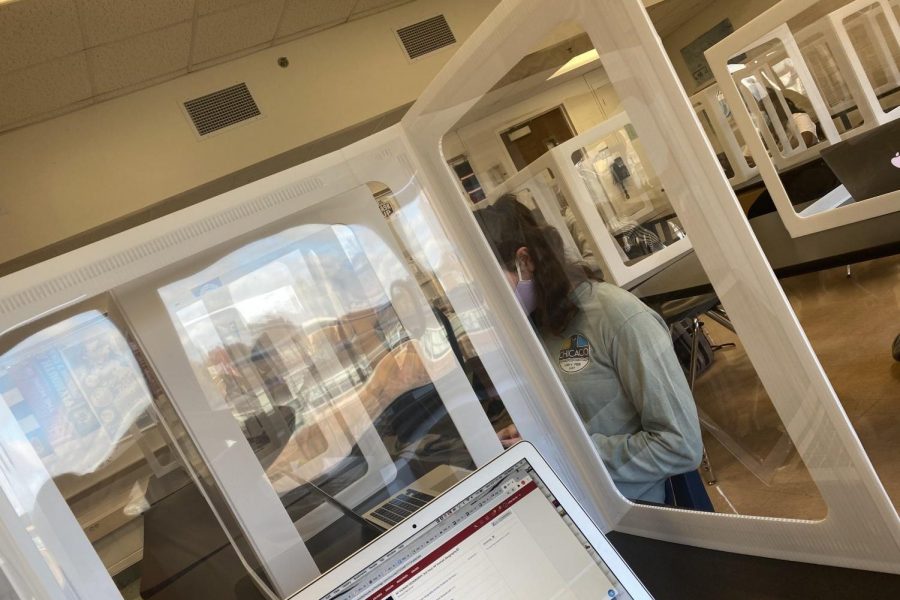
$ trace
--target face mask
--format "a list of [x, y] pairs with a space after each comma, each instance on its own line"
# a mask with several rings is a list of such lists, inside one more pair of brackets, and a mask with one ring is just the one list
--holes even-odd
[[517, 262], [516, 267], [519, 281], [516, 285], [514, 292], [519, 303], [529, 316], [537, 307], [538, 301], [536, 285], [534, 279], [528, 280], [523, 280], [521, 267]]

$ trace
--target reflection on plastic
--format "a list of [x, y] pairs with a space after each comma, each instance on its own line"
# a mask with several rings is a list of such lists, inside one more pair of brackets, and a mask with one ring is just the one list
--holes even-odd
[[[216, 395], [208, 401], [231, 412], [275, 489], [282, 497], [307, 483], [337, 476], [361, 450], [366, 472], [356, 483], [356, 491], [343, 500], [355, 506], [398, 476], [391, 449], [376, 431], [398, 398], [427, 386], [458, 366], [449, 344], [417, 286], [409, 280], [408, 271], [376, 233], [363, 227], [302, 225], [246, 245], [201, 272], [159, 290], [178, 329], [197, 375], [212, 384]], [[319, 524], [302, 529], [311, 536], [328, 523], [319, 520]], [[413, 340], [407, 325], [425, 335]], [[397, 298], [396, 306], [386, 292], [389, 288]]]
[[127, 342], [112, 322], [98, 311], [89, 311], [51, 326], [23, 341], [0, 358], [0, 394], [52, 478], [66, 473], [79, 474], [91, 473], [108, 460], [116, 445], [150, 404], [150, 395], [140, 369], [131, 352]]

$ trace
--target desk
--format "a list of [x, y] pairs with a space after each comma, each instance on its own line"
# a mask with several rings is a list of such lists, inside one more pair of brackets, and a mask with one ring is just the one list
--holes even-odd
[[238, 556], [206, 501], [194, 484], [190, 483], [153, 506], [144, 515], [145, 522], [144, 553], [141, 565], [141, 597], [150, 600], [184, 600], [198, 598], [214, 598], [224, 600], [264, 600], [264, 596], [256, 590]]
[[[776, 212], [751, 219], [750, 224], [776, 276], [783, 278], [893, 255], [900, 254], [900, 212], [846, 225], [798, 238], [791, 238]], [[630, 290], [649, 305], [714, 291], [712, 286], [695, 253], [691, 251]]]
[[769, 600], [816, 600], [829, 597], [871, 598], [900, 598], [900, 579], [897, 575], [743, 555], [660, 541], [611, 531], [608, 538], [656, 600], [680, 600], [684, 598], [695, 600], [757, 600], [763, 598]]
[[[148, 600], [192, 600], [200, 598], [222, 600], [266, 600], [252, 582], [237, 554], [205, 499], [193, 484], [189, 484], [150, 509], [145, 515], [145, 536], [144, 557], [142, 562], [141, 597]], [[306, 542], [323, 572], [374, 539], [373, 534], [351, 519], [343, 516]]]
[[[766, 186], [761, 175], [758, 174], [749, 179], [732, 186], [736, 194], [750, 189], [754, 187], [765, 190]], [[815, 154], [785, 168], [778, 170], [779, 177], [788, 176], [793, 172], [802, 168], [818, 160], [821, 160], [819, 154]]]

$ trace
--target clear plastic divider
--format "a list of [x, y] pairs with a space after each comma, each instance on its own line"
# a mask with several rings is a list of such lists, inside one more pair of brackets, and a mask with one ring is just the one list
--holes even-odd
[[[617, 434], [633, 438], [636, 448], [656, 406], [683, 416], [665, 432], [675, 437], [663, 456], [691, 457], [676, 469], [693, 476], [708, 496], [709, 508], [717, 512], [812, 520], [824, 518], [828, 510], [715, 294], [645, 295], [639, 283], [682, 260], [696, 265], [687, 235], [667, 195], [664, 175], [656, 169], [665, 160], [647, 144], [625, 108], [554, 147], [493, 188], [486, 199], [472, 207], [483, 232], [533, 326], [545, 352], [624, 497], [659, 503], [671, 501], [668, 496], [640, 496], [648, 490], [637, 484], [640, 459], [612, 450]], [[515, 93], [505, 102], [499, 84], [490, 92], [497, 119], [515, 120], [514, 111], [525, 108]], [[713, 90], [705, 107], [720, 111], [718, 126], [732, 131], [731, 146], [739, 149], [740, 134]], [[565, 80], [555, 84], [551, 77], [539, 96], [551, 105], [566, 94]], [[548, 55], [541, 65], [548, 73], [565, 71], [565, 63], [552, 63], [552, 47], [534, 53]], [[661, 388], [652, 392], [629, 379], [635, 372], [648, 374]], [[616, 355], [618, 338], [654, 346]], [[537, 301], [519, 289], [524, 279], [535, 283]], [[461, 128], [447, 136], [463, 138], [472, 118], [464, 115]], [[628, 309], [639, 316], [621, 324], [615, 316]], [[483, 140], [472, 156], [485, 157], [489, 145]], [[550, 307], [571, 306], [568, 320]], [[612, 85], [602, 92], [607, 98], [617, 94]], [[626, 413], [634, 419], [628, 426], [619, 421]], [[563, 31], [578, 40], [577, 30], [570, 28]], [[477, 114], [486, 123], [492, 119], [482, 111]], [[602, 71], [602, 60], [591, 68]], [[517, 258], [526, 249], [529, 259]], [[751, 167], [744, 157], [745, 173]], [[618, 388], [607, 380], [622, 382]]]

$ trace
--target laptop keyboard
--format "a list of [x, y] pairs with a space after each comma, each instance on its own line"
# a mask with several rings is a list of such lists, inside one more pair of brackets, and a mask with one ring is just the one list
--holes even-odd
[[371, 515], [393, 526], [400, 522], [430, 501], [434, 499], [434, 496], [411, 489], [408, 489], [371, 513]]

